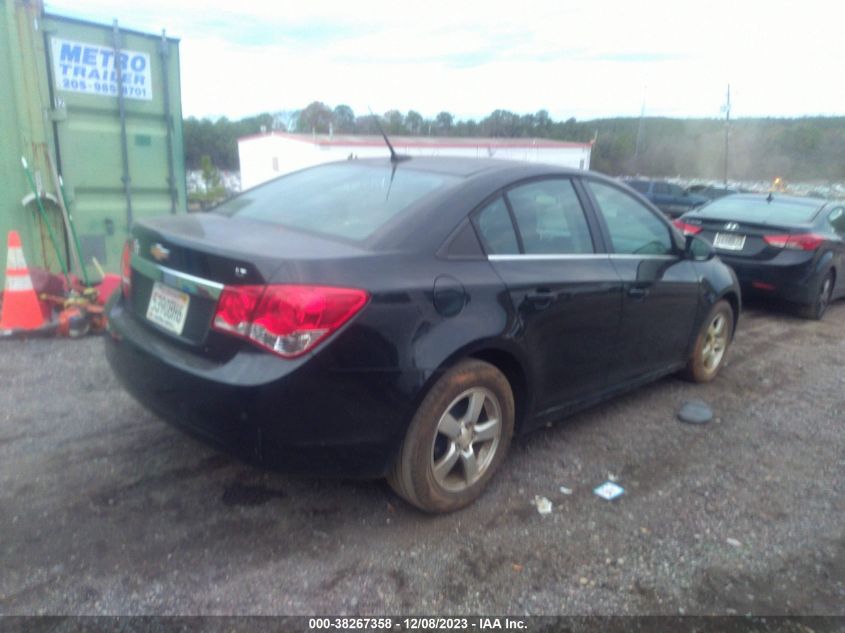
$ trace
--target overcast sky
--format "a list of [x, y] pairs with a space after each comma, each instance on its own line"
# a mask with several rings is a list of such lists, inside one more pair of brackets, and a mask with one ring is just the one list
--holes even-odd
[[182, 98], [184, 115], [238, 117], [268, 111], [298, 109], [317, 99], [331, 106], [346, 103], [357, 113], [415, 109], [430, 118], [445, 109], [460, 118], [480, 118], [501, 107], [522, 114], [547, 109], [554, 119], [638, 116], [644, 102], [646, 115], [719, 117], [727, 84], [731, 83], [733, 116], [794, 116], [845, 113], [845, 33], [842, 10], [836, 2], [720, 1], [691, 3], [683, 1], [566, 2], [427, 0], [420, 2], [349, 0], [345, 2], [194, 0], [46, 0], [49, 12], [110, 24], [114, 17], [125, 27], [181, 37]]

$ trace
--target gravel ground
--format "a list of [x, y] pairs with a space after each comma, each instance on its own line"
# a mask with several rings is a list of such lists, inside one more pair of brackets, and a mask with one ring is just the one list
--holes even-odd
[[[486, 494], [471, 508], [450, 516], [426, 517], [403, 503], [381, 482], [318, 481], [265, 473], [230, 459], [168, 427], [135, 403], [114, 381], [102, 355], [102, 339], [0, 341], [0, 614], [454, 614], [477, 613], [550, 614], [792, 614], [845, 615], [845, 322], [845, 303], [838, 303], [820, 324], [758, 306], [745, 311], [726, 369], [713, 384], [698, 387], [671, 377], [519, 440]], [[681, 425], [674, 416], [682, 401], [699, 397], [713, 405], [717, 419], [705, 426]], [[590, 491], [613, 474], [627, 493], [612, 503], [598, 498]], [[552, 514], [541, 516], [531, 502], [538, 494], [553, 502]]]

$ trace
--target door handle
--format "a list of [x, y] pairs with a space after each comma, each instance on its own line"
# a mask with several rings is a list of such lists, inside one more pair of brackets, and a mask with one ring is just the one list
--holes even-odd
[[555, 294], [547, 290], [539, 290], [530, 292], [525, 295], [525, 301], [531, 304], [535, 308], [541, 310], [550, 307], [556, 298]]
[[649, 292], [649, 288], [644, 286], [630, 286], [627, 291], [628, 296], [634, 299], [643, 299], [647, 296]]

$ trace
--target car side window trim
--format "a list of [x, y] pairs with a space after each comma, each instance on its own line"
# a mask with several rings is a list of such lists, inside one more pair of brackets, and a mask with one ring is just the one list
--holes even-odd
[[612, 246], [604, 229], [599, 218], [600, 212], [585, 184], [584, 179], [580, 176], [572, 177], [572, 182], [586, 217], [589, 228], [591, 232], [595, 251], [597, 253], [612, 254]]
[[559, 260], [588, 260], [609, 259], [622, 260], [626, 259], [647, 260], [676, 260], [678, 255], [663, 255], [645, 254], [641, 255], [621, 254], [610, 253], [604, 252], [605, 253], [582, 254], [515, 254], [511, 255], [501, 254], [490, 254], [486, 256], [489, 261], [526, 261]]
[[[594, 206], [583, 186], [579, 175], [542, 175], [528, 178], [506, 185], [488, 197], [468, 214], [488, 261], [516, 261], [523, 257], [527, 261], [537, 261], [545, 259], [595, 259], [605, 257], [609, 254], [605, 238], [595, 216]], [[507, 192], [518, 187], [546, 180], [568, 180], [572, 185], [588, 227], [594, 251], [592, 254], [526, 254], [520, 231]], [[489, 252], [489, 247], [483, 237], [478, 223], [480, 214], [498, 198], [503, 199], [509, 214], [519, 249], [519, 254], [495, 254]]]
[[512, 205], [507, 195], [507, 189], [503, 189], [499, 195], [504, 202], [515, 234], [520, 256], [525, 254], [525, 248], [523, 240]]

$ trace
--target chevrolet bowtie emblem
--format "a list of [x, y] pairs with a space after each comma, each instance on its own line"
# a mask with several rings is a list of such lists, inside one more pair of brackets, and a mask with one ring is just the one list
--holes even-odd
[[150, 249], [150, 253], [155, 260], [160, 262], [168, 259], [171, 251], [159, 243], [155, 243]]

